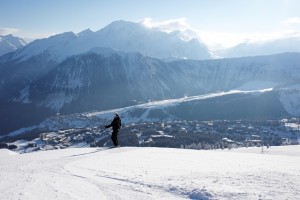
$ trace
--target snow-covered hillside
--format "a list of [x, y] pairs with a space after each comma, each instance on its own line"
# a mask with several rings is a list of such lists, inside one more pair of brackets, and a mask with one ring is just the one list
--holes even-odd
[[274, 200], [289, 199], [297, 199], [300, 194], [300, 146], [270, 147], [262, 153], [260, 148], [253, 148], [229, 150], [202, 151], [181, 149], [141, 148], [133, 148], [125, 147], [113, 149], [96, 148], [84, 148], [47, 151], [27, 154], [14, 154], [7, 150], [0, 150], [0, 199], [20, 199], [24, 200], [45, 199], [196, 199], [200, 200], [207, 199], [270, 199]]

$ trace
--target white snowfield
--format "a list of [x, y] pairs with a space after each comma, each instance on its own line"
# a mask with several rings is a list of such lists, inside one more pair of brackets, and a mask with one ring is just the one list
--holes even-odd
[[110, 149], [100, 148], [79, 148], [38, 152], [26, 154], [16, 154], [6, 150], [0, 150], [0, 199], [8, 200], [13, 199], [29, 200], [54, 199], [82, 199], [86, 200], [117, 199], [196, 199], [200, 200], [207, 199], [273, 199], [300, 199], [300, 146], [280, 146], [267, 149], [262, 153], [260, 148], [250, 148], [227, 150], [195, 150], [160, 148], [144, 148], [126, 147]]

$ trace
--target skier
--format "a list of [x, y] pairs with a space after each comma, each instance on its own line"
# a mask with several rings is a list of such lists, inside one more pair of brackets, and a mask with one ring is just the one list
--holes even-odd
[[114, 117], [114, 118], [110, 125], [106, 125], [105, 128], [109, 128], [112, 127], [113, 131], [111, 137], [112, 141], [114, 146], [112, 147], [117, 147], [119, 146], [118, 139], [118, 133], [121, 127], [121, 120], [117, 112], [116, 114], [115, 112]]

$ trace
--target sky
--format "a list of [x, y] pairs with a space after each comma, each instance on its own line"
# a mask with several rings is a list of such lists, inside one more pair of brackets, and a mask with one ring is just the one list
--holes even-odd
[[61, 33], [70, 31], [77, 33], [89, 28], [94, 31], [100, 30], [112, 22], [118, 20], [123, 20], [135, 22], [146, 22], [148, 26], [163, 26], [172, 29], [181, 28], [179, 29], [190, 28], [197, 32], [201, 39], [210, 47], [214, 49], [229, 47], [245, 41], [254, 41], [265, 40], [296, 35], [300, 36], [300, 0], [150, 0], [43, 0], [0, 0], [0, 35], [12, 34], [19, 37], [26, 38], [42, 38]]

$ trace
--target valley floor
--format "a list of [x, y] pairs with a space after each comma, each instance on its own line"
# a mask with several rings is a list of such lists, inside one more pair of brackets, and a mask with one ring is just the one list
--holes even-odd
[[7, 150], [0, 150], [0, 199], [22, 200], [29, 199], [114, 199], [235, 199], [297, 199], [300, 195], [300, 146], [281, 146], [268, 148], [262, 153], [260, 148], [248, 148], [228, 150], [195, 150], [160, 148], [145, 148], [125, 147], [112, 149], [98, 148], [79, 148], [38, 152], [25, 154], [17, 154]]

